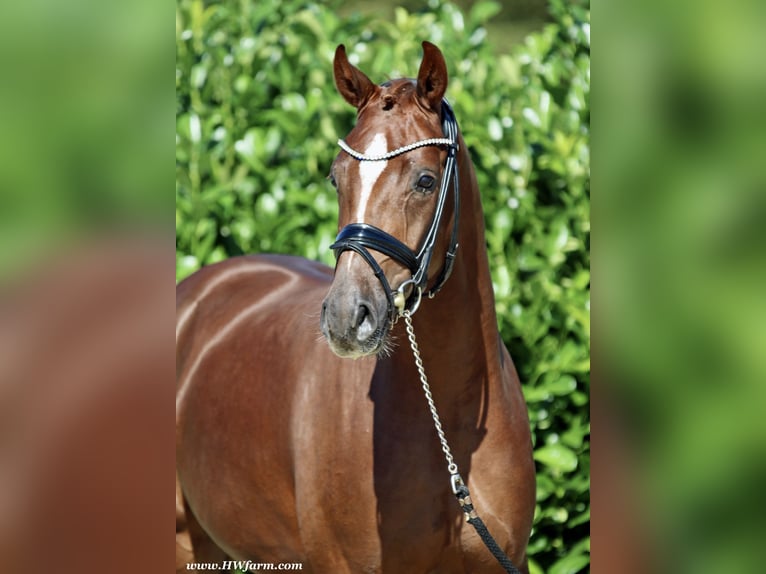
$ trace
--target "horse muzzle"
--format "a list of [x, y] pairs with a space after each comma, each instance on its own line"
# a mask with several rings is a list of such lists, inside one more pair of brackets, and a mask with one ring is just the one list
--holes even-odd
[[349, 288], [345, 282], [336, 280], [330, 290], [322, 305], [320, 322], [321, 330], [331, 349], [336, 355], [346, 358], [357, 358], [378, 353], [384, 348], [390, 325], [390, 319], [387, 299], [377, 286], [366, 289], [353, 286]]

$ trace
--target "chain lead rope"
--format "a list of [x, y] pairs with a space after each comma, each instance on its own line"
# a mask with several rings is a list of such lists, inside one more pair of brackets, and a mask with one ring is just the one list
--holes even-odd
[[434, 424], [448, 465], [448, 471], [452, 477], [453, 491], [455, 491], [455, 484], [457, 480], [462, 481], [458, 472], [458, 467], [453, 458], [436, 408], [424, 368], [418, 345], [415, 336], [411, 312], [405, 309], [402, 314], [406, 324], [406, 329], [420, 379]]
[[521, 574], [491, 535], [482, 520], [475, 511], [467, 486], [458, 472], [457, 464], [455, 463], [445, 436], [423, 365], [412, 322], [412, 311], [404, 309], [404, 299], [403, 292], [399, 291], [402, 295], [397, 302], [398, 314], [404, 317], [409, 342], [412, 350], [422, 386], [448, 466], [448, 470], [451, 476], [451, 484], [453, 492], [456, 496], [466, 519], [474, 528], [491, 553], [508, 574]]

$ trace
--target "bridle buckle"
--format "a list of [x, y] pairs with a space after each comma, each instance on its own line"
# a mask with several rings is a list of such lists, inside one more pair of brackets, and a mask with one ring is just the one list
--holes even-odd
[[[411, 314], [414, 314], [418, 309], [422, 299], [422, 287], [417, 284], [415, 280], [411, 278], [403, 282], [397, 289], [393, 299], [396, 312], [396, 318], [404, 315], [405, 309]], [[417, 296], [412, 305], [408, 310], [406, 307], [408, 297], [405, 292], [406, 288], [410, 285], [412, 285]]]

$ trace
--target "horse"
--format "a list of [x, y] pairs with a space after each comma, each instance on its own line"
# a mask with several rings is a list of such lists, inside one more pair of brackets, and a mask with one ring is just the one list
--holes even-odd
[[[528, 417], [517, 371], [498, 331], [479, 190], [472, 162], [445, 95], [449, 76], [444, 58], [438, 47], [425, 41], [417, 79], [400, 78], [377, 85], [348, 60], [344, 45], [337, 46], [333, 66], [335, 84], [341, 96], [358, 111], [356, 124], [340, 145], [328, 177], [338, 191], [339, 219], [335, 268], [290, 255], [244, 255], [202, 268], [177, 285], [177, 571], [192, 562], [215, 562], [231, 568], [234, 560], [299, 565], [303, 571], [320, 574], [367, 573], [492, 573], [504, 571], [469, 524], [454, 497], [455, 478], [469, 487], [472, 501], [497, 543], [522, 572], [528, 572], [526, 552], [535, 508], [535, 474]], [[427, 403], [425, 377], [433, 383]]]

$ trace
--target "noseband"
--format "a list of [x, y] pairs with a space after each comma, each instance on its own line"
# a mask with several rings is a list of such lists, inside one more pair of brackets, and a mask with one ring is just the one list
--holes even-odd
[[[428, 282], [428, 272], [451, 182], [454, 198], [454, 219], [450, 242], [442, 269], [434, 284], [426, 293], [429, 298], [433, 298], [450, 276], [458, 248], [459, 200], [459, 182], [456, 156], [458, 149], [458, 126], [451, 107], [445, 98], [442, 103], [442, 129], [445, 137], [421, 140], [377, 156], [368, 156], [350, 148], [341, 138], [337, 144], [348, 154], [359, 161], [385, 161], [423, 146], [442, 145], [447, 146], [448, 151], [442, 175], [436, 208], [429, 228], [424, 237], [417, 253], [402, 242], [385, 231], [366, 223], [352, 223], [345, 226], [339, 233], [330, 248], [334, 250], [336, 260], [345, 251], [354, 251], [363, 257], [381, 283], [386, 295], [392, 324], [407, 309], [411, 314], [416, 311]], [[411, 271], [411, 278], [404, 281], [394, 292], [380, 266], [369, 249], [388, 255]], [[405, 292], [408, 287], [413, 287], [409, 299]]]

